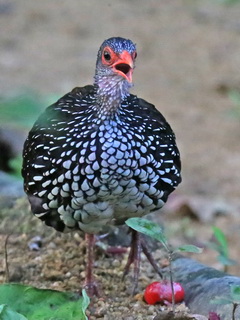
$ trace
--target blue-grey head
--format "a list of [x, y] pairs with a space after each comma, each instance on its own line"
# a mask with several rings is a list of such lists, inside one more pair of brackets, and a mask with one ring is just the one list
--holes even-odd
[[100, 79], [98, 78], [105, 77], [110, 77], [119, 78], [119, 80], [124, 80], [132, 84], [132, 75], [134, 67], [134, 63], [137, 56], [136, 47], [134, 43], [130, 40], [119, 37], [113, 37], [104, 41], [101, 46], [98, 52], [96, 66], [96, 73], [95, 78]]

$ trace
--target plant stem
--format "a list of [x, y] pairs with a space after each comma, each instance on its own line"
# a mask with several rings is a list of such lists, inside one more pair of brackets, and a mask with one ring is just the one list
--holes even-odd
[[172, 293], [172, 310], [175, 314], [175, 298], [174, 289], [173, 282], [173, 278], [172, 273], [173, 275], [172, 268], [172, 253], [170, 249], [168, 253], [169, 265], [169, 270], [170, 282]]
[[225, 265], [223, 267], [223, 272], [228, 273], [228, 267], [229, 266]]
[[238, 305], [237, 303], [233, 303], [232, 317], [232, 320], [235, 320], [235, 312]]

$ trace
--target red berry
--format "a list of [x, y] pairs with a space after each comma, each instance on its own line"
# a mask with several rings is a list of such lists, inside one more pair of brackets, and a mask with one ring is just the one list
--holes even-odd
[[[154, 282], [147, 286], [144, 293], [144, 297], [145, 301], [149, 304], [156, 304], [157, 302], [164, 303], [164, 301], [172, 302], [172, 293], [171, 286], [170, 282], [166, 281], [162, 281], [164, 282]], [[180, 284], [175, 282], [173, 283], [175, 302], [177, 303], [183, 301], [184, 297], [184, 290]]]
[[[172, 291], [170, 282], [164, 281], [162, 284], [162, 295], [163, 299], [169, 302], [172, 302]], [[183, 301], [184, 297], [184, 290], [182, 287], [180, 283], [173, 282], [173, 288], [175, 300], [176, 303]]]
[[146, 287], [144, 294], [144, 297], [145, 301], [149, 304], [155, 304], [160, 301], [159, 298], [160, 300], [161, 287], [161, 283], [159, 282], [154, 282], [150, 284]]

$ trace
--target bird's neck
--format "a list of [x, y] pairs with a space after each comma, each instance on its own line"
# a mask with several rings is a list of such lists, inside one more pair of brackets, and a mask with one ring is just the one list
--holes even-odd
[[111, 117], [117, 114], [122, 102], [129, 94], [129, 90], [132, 85], [126, 80], [119, 79], [119, 77], [101, 76], [101, 77], [96, 75], [95, 77], [96, 97], [96, 101], [99, 107], [99, 116]]

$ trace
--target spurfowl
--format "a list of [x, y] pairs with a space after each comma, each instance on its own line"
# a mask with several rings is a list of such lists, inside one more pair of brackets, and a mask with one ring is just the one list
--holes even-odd
[[[97, 290], [92, 273], [94, 235], [110, 224], [123, 224], [125, 220], [131, 217], [140, 217], [158, 209], [162, 207], [170, 194], [181, 181], [180, 170], [180, 158], [173, 131], [161, 113], [151, 104], [128, 92], [132, 84], [132, 75], [135, 61], [137, 54], [135, 45], [129, 40], [118, 37], [114, 37], [104, 41], [99, 50], [97, 57], [94, 85], [88, 85], [84, 87], [74, 89], [45, 110], [33, 126], [24, 145], [22, 174], [24, 178], [24, 187], [31, 205], [32, 212], [49, 226], [61, 231], [81, 230], [85, 232], [88, 243], [88, 252], [86, 286], [90, 294], [96, 294]], [[157, 269], [144, 243], [134, 231], [132, 245], [126, 269], [126, 273], [133, 261], [135, 268], [135, 285], [137, 281], [139, 267], [139, 255], [141, 247], [153, 265]]]

